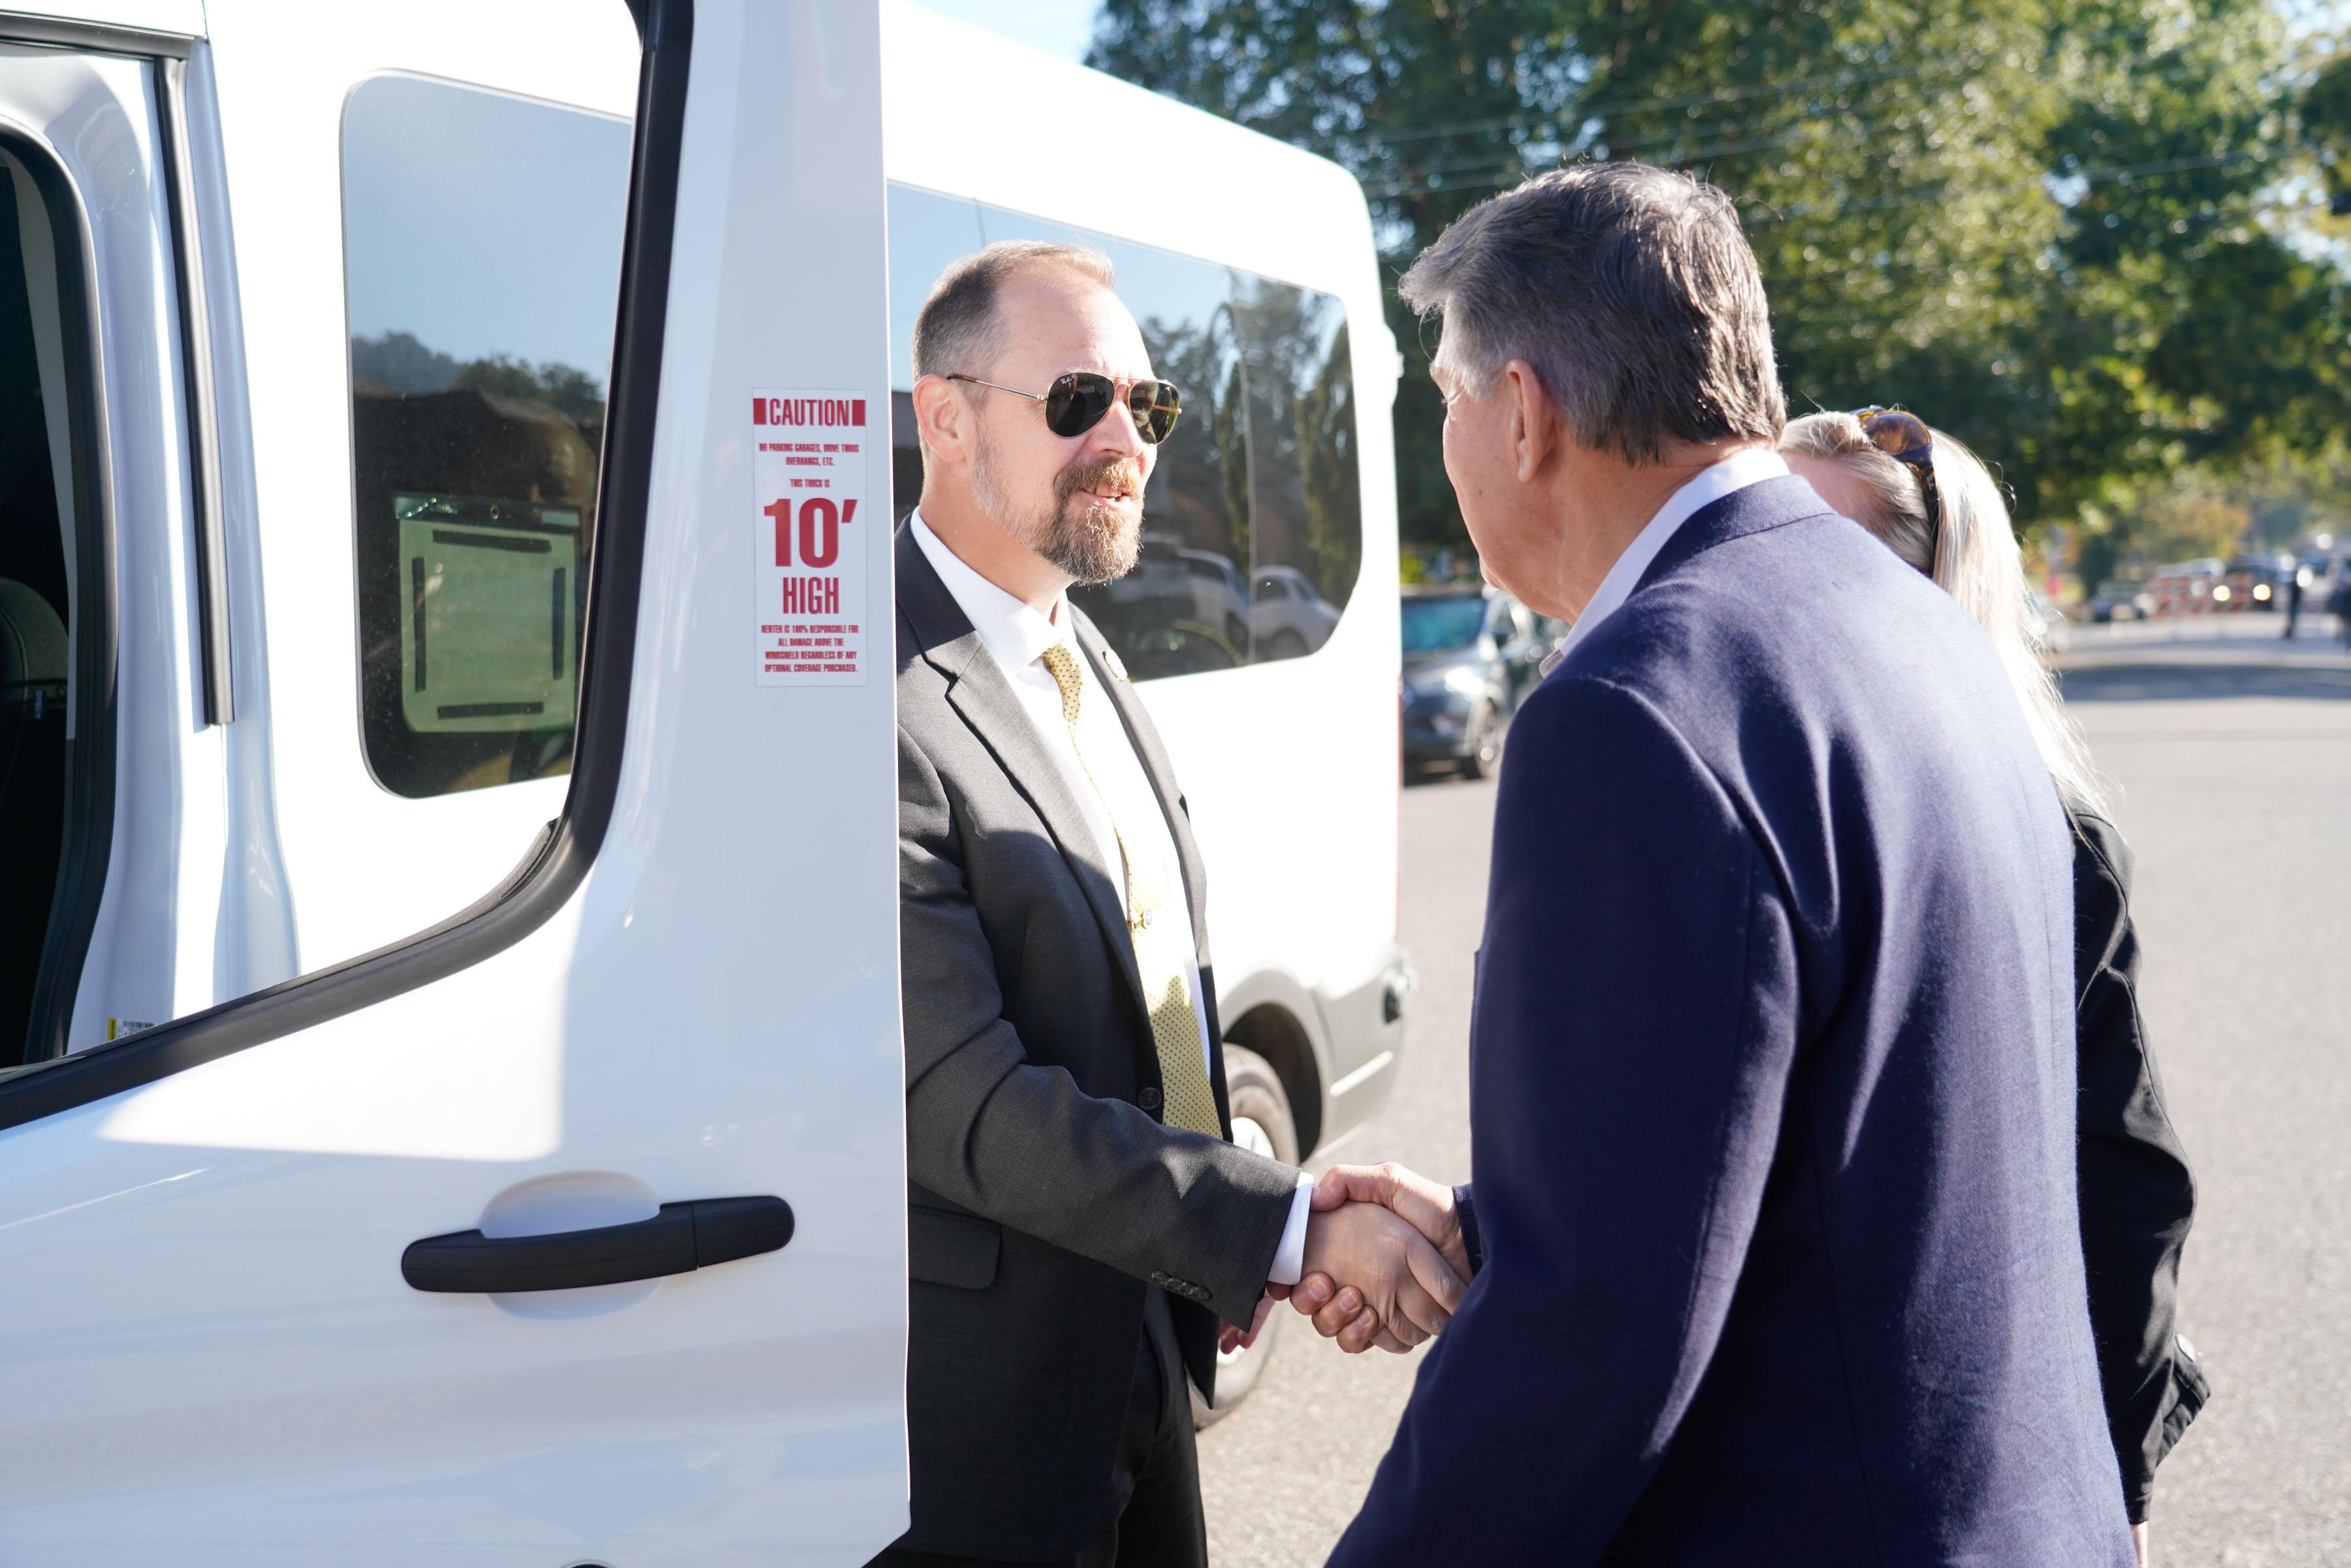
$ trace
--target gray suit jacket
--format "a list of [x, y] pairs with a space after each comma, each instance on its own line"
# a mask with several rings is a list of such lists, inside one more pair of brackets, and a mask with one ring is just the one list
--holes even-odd
[[[1296, 1171], [1224, 1142], [1162, 1124], [1160, 1075], [1118, 892], [1074, 798], [1006, 678], [908, 532], [896, 539], [901, 925], [909, 1158], [911, 1549], [1031, 1561], [1074, 1555], [1102, 1511], [1150, 1290], [1166, 1291], [1184, 1363], [1204, 1393], [1212, 1392], [1217, 1320], [1249, 1322], [1290, 1209]], [[1166, 754], [1130, 685], [1111, 676], [1100, 634], [1073, 607], [1077, 637], [1153, 779], [1182, 861], [1214, 1039], [1217, 1035], [1201, 863]], [[1228, 1114], [1221, 1061], [1212, 1073], [1220, 1118]]]

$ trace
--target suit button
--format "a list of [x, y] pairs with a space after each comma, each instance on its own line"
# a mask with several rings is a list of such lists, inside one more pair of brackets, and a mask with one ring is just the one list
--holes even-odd
[[1142, 1108], [1147, 1111], [1156, 1112], [1162, 1103], [1162, 1093], [1160, 1088], [1155, 1085], [1142, 1088], [1137, 1100]]

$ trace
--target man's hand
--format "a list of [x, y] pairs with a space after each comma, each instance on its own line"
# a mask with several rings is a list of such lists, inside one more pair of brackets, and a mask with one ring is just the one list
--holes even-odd
[[1318, 1186], [1307, 1228], [1304, 1266], [1307, 1274], [1343, 1282], [1343, 1293], [1351, 1291], [1374, 1323], [1359, 1337], [1399, 1353], [1441, 1331], [1458, 1303], [1467, 1285], [1420, 1231], [1384, 1206], [1369, 1202], [1344, 1204], [1325, 1200]]
[[1219, 1354], [1228, 1354], [1238, 1350], [1249, 1348], [1254, 1344], [1277, 1298], [1270, 1291], [1258, 1301], [1250, 1324], [1245, 1329], [1228, 1323], [1220, 1324]]
[[[1457, 1279], [1466, 1280], [1472, 1273], [1452, 1190], [1391, 1162], [1378, 1166], [1335, 1166], [1319, 1178], [1311, 1203], [1315, 1211], [1328, 1210], [1350, 1202], [1383, 1205], [1411, 1223], [1437, 1251]], [[1293, 1291], [1280, 1291], [1301, 1314], [1312, 1315], [1318, 1333], [1339, 1341], [1342, 1350], [1356, 1354], [1376, 1343], [1395, 1353], [1411, 1349], [1383, 1324], [1381, 1314], [1367, 1302], [1362, 1291], [1315, 1270], [1310, 1255], [1306, 1272]]]

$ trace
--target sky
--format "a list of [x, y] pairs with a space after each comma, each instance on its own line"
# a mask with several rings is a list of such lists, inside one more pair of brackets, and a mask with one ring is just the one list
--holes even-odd
[[631, 129], [626, 120], [457, 85], [388, 74], [362, 81], [348, 101], [342, 136], [348, 316], [354, 337], [408, 331], [429, 348], [465, 361], [500, 353], [528, 361], [567, 363], [602, 381], [611, 352], [630, 165]]
[[1091, 37], [1099, 0], [918, 0], [923, 7], [985, 28], [1063, 58], [1081, 61]]

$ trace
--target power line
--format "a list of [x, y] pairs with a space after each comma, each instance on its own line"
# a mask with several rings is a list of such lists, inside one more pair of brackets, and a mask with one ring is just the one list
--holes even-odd
[[[2269, 150], [2169, 159], [2076, 172], [2057, 178], [2080, 180], [2085, 186], [2125, 180], [2155, 179], [2211, 168], [2273, 162], [2287, 155], [2285, 150]], [[1782, 211], [1765, 210], [1767, 215], [1782, 219], [1810, 216], [1824, 212], [1840, 213], [1934, 204], [1947, 199], [1939, 193], [1917, 193], [1898, 197], [1863, 198], [1836, 204], [1832, 207], [1825, 204], [1803, 204]]]
[[[1611, 156], [1692, 139], [1700, 141], [1699, 147], [1673, 154], [1662, 162], [1677, 164], [1794, 144], [1803, 139], [1802, 127], [1825, 123], [1834, 119], [1850, 122], [1853, 129], [1865, 131], [1913, 111], [1919, 106], [1905, 103], [1866, 110], [1857, 107], [1838, 116], [1815, 115], [1787, 122], [1775, 117], [1740, 120], [1726, 120], [1605, 141]], [[1524, 165], [1521, 145], [1509, 152], [1491, 149], [1447, 162], [1428, 164], [1406, 173], [1393, 174], [1366, 192], [1382, 200], [1437, 188], [1465, 189], [1459, 182], [1427, 180], [1428, 175], [1470, 174], [1497, 176]], [[2141, 81], [2159, 81], [2188, 73], [2197, 62], [2180, 62], [2160, 70], [2138, 73]], [[1737, 139], [1746, 132], [1771, 129], [1779, 126], [1780, 133], [1743, 143]], [[1714, 147], [1703, 144], [1708, 137], [1729, 137], [1731, 141]]]
[[[1353, 144], [1392, 147], [1409, 141], [1512, 130], [1555, 130], [1599, 118], [1638, 111], [1656, 111], [1793, 94], [1822, 84], [1853, 85], [1919, 74], [1942, 62], [1924, 62], [1865, 71], [1853, 68], [1811, 77], [1652, 99], [1630, 99], [1583, 107], [1548, 117], [1514, 116], [1400, 131], [1385, 136], [1343, 134], [1326, 139], [1329, 145]], [[1989, 57], [1978, 56], [1973, 64]]]
[[[1861, 85], [1917, 75], [1944, 66], [1961, 75], [2001, 57], [1994, 51], [1980, 51], [1949, 60], [1924, 60], [1907, 65], [1873, 68], [1850, 66], [1830, 72], [1676, 95], [1625, 99], [1572, 108], [1552, 115], [1515, 115], [1401, 131], [1384, 136], [1344, 131], [1323, 139], [1324, 146], [1394, 147], [1409, 141], [1515, 130], [1545, 131], [1570, 129], [1590, 120], [1644, 111], [1660, 111], [1799, 93], [1821, 86]], [[2124, 38], [2144, 38], [2147, 27], [2119, 25], [2088, 34], [2061, 35], [2052, 43], [2094, 46]], [[2160, 73], [2136, 73], [2164, 75], [2205, 62], [2183, 59]]]
[[[2043, 176], [2094, 185], [2122, 180], [2153, 179], [2212, 168], [2275, 162], [2288, 155], [2288, 150], [2274, 149], [2179, 158], [2093, 170], [2079, 170], [2062, 174], [2047, 171]], [[1763, 207], [1761, 214], [1778, 221], [1827, 214], [1938, 204], [1949, 199], [1945, 193], [1939, 191], [1892, 196], [1844, 199], [1832, 203], [1808, 203], [1782, 208]], [[1451, 191], [1495, 190], [1517, 183], [1522, 173], [1499, 172], [1495, 179], [1479, 182], [1448, 182], [1434, 189]], [[1394, 199], [1368, 192], [1375, 199]]]

